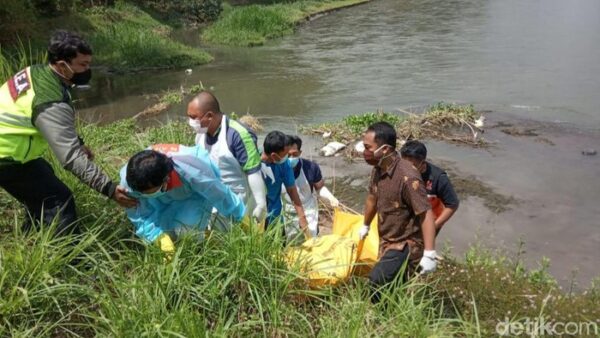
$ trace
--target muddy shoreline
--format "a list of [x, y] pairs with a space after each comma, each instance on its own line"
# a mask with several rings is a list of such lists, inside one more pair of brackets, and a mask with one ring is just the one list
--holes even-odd
[[[600, 147], [600, 131], [593, 128], [586, 129], [559, 122], [543, 122], [525, 119], [510, 114], [491, 112], [487, 116], [484, 139], [489, 142], [489, 147], [478, 149], [435, 141], [426, 141], [429, 151], [429, 160], [447, 170], [461, 200], [461, 205], [456, 215], [446, 225], [438, 238], [438, 247], [451, 250], [454, 255], [461, 257], [471, 244], [480, 244], [513, 256], [524, 250], [523, 257], [529, 268], [536, 268], [543, 257], [550, 258], [550, 271], [563, 287], [570, 286], [573, 279], [579, 288], [585, 288], [599, 273], [593, 258], [600, 256], [600, 237], [595, 216], [593, 198], [600, 189], [600, 156], [582, 154], [582, 149], [594, 149]], [[344, 203], [355, 210], [362, 211], [370, 169], [361, 159], [349, 159], [341, 156], [325, 158], [317, 154], [324, 141], [318, 137], [304, 135], [304, 156], [320, 163], [327, 184]], [[507, 128], [518, 131], [514, 133], [506, 132]]]

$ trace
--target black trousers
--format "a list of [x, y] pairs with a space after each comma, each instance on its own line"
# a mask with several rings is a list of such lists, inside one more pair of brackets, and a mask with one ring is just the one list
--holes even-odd
[[32, 226], [37, 226], [41, 223], [47, 225], [57, 218], [56, 235], [63, 235], [70, 233], [78, 233], [76, 209], [72, 193], [68, 187], [56, 177], [52, 168], [44, 159], [39, 158], [23, 164], [19, 163], [4, 164], [0, 165], [0, 186], [25, 206], [28, 216], [23, 225], [23, 230], [28, 231]]
[[[379, 302], [380, 298], [379, 288], [392, 282], [400, 272], [407, 271], [402, 269], [407, 262], [409, 254], [409, 246], [407, 243], [402, 250], [395, 250], [391, 249], [387, 251], [375, 265], [369, 275], [370, 282], [373, 292], [371, 299], [374, 303]], [[400, 278], [405, 279], [406, 274]]]

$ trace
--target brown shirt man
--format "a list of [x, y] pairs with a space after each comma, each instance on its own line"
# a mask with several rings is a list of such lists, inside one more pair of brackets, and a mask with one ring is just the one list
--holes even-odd
[[379, 257], [382, 257], [388, 249], [403, 250], [405, 244], [409, 243], [411, 265], [415, 267], [422, 256], [424, 247], [421, 229], [420, 219], [416, 215], [422, 214], [431, 208], [424, 185], [419, 172], [409, 161], [402, 160], [398, 155], [385, 171], [378, 167], [374, 167], [372, 171], [369, 192], [377, 197], [378, 226], [380, 242], [379, 249]]

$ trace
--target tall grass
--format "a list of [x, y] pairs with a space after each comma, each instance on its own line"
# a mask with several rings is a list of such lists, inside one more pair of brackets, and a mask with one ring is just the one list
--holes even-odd
[[171, 28], [158, 22], [147, 13], [131, 5], [121, 4], [114, 9], [98, 9], [89, 12], [87, 16], [96, 28], [90, 35], [90, 43], [97, 49], [97, 61], [115, 70], [131, 70], [155, 68], [179, 68], [211, 62], [212, 58], [209, 54], [199, 49], [184, 45], [170, 38]]
[[[161, 251], [153, 245], [146, 245], [136, 238], [122, 210], [78, 181], [73, 175], [62, 170], [54, 158], [48, 156], [58, 175], [73, 190], [84, 230], [83, 235], [56, 239], [51, 236], [52, 226], [25, 235], [19, 231], [22, 214], [20, 207], [0, 190], [0, 204], [13, 211], [13, 216], [0, 218], [0, 336], [198, 337], [203, 336], [350, 336], [439, 337], [493, 335], [493, 325], [506, 311], [526, 315], [543, 309], [544, 292], [553, 292], [552, 311], [581, 313], [581, 318], [599, 318], [600, 287], [584, 295], [565, 297], [548, 281], [543, 270], [528, 274], [478, 248], [468, 253], [466, 264], [447, 259], [437, 273], [426, 279], [416, 279], [392, 289], [382, 289], [382, 303], [373, 306], [368, 299], [369, 288], [364, 278], [355, 278], [337, 288], [309, 289], [295, 268], [284, 264], [280, 230], [276, 227], [265, 234], [235, 228], [228, 234], [215, 233], [200, 242], [198, 234], [189, 233], [178, 241], [175, 255], [170, 263], [165, 263]], [[98, 163], [113, 177], [132, 154], [154, 143], [191, 143], [193, 134], [185, 122], [144, 129], [137, 127], [131, 119], [101, 127], [89, 125], [79, 127], [87, 143], [95, 152]], [[531, 300], [521, 296], [525, 292], [535, 294], [533, 307], [524, 312], [519, 309]]]
[[363, 2], [366, 0], [340, 0], [322, 1], [308, 0], [283, 4], [265, 5], [256, 5], [233, 7], [226, 7], [219, 20], [202, 33], [203, 40], [212, 43], [239, 46], [255, 46], [264, 44], [267, 40], [291, 34], [296, 24], [311, 15], [322, 11]]
[[[53, 239], [51, 227], [27, 234], [20, 233], [20, 218], [1, 218], [0, 226], [3, 231], [0, 241], [0, 335], [25, 336], [184, 336], [195, 337], [209, 335], [244, 336], [284, 336], [395, 335], [422, 337], [433, 335], [448, 336], [469, 330], [469, 324], [443, 317], [443, 307], [425, 295], [426, 286], [413, 283], [385, 293], [388, 300], [375, 307], [369, 301], [364, 280], [359, 279], [339, 289], [312, 290], [306, 287], [295, 268], [288, 268], [283, 260], [283, 248], [279, 234], [281, 229], [274, 228], [266, 234], [246, 232], [239, 228], [226, 235], [214, 234], [200, 243], [197, 234], [189, 234], [177, 242], [177, 250], [171, 262], [166, 264], [158, 247], [145, 245], [133, 235], [131, 226], [119, 208], [79, 182], [70, 174], [62, 170], [53, 158], [49, 157], [60, 178], [74, 190], [79, 213], [85, 230], [82, 236]], [[193, 136], [186, 124], [174, 123], [157, 128], [139, 129], [128, 119], [105, 127], [83, 126], [82, 131], [88, 145], [95, 150], [99, 163], [111, 176], [116, 177], [118, 168], [135, 152], [155, 142], [190, 143]], [[20, 207], [1, 192], [0, 199], [14, 210]]]
[[170, 36], [172, 28], [162, 23], [143, 10], [131, 4], [118, 1], [115, 7], [94, 7], [64, 16], [58, 19], [54, 18], [40, 21], [38, 26], [32, 25], [27, 33], [37, 43], [33, 49], [29, 42], [25, 44], [18, 40], [10, 46], [4, 45], [0, 50], [0, 75], [4, 79], [14, 74], [14, 70], [28, 65], [33, 61], [37, 62], [44, 58], [42, 51], [51, 32], [55, 29], [62, 29], [69, 28], [79, 32], [90, 44], [94, 51], [94, 66], [100, 65], [111, 70], [120, 71], [131, 71], [161, 68], [181, 68], [210, 62], [212, 58], [209, 54], [198, 48], [194, 48], [175, 41]]
[[31, 45], [23, 43], [23, 41], [19, 40], [11, 49], [7, 49], [0, 45], [0, 83], [4, 83], [9, 78], [19, 71], [32, 64], [42, 63], [46, 63], [46, 53], [38, 50], [33, 49]]

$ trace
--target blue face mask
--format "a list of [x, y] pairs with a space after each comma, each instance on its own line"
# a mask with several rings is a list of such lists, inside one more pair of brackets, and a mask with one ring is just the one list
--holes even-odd
[[162, 185], [161, 188], [154, 192], [149, 194], [145, 194], [137, 191], [128, 191], [128, 195], [131, 197], [136, 198], [141, 198], [152, 199], [157, 198], [164, 195], [167, 191], [166, 190]]
[[285, 155], [281, 160], [274, 162], [277, 164], [284, 164], [288, 159], [288, 155]]
[[291, 167], [293, 168], [297, 166], [299, 162], [300, 158], [298, 157], [289, 157], [288, 160]]

